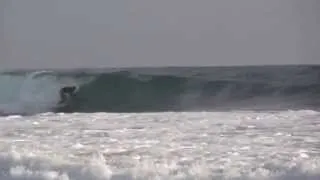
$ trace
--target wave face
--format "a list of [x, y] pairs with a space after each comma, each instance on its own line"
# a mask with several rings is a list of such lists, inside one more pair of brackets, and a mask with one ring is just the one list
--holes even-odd
[[[10, 113], [34, 113], [51, 111], [62, 112], [129, 112], [207, 110], [230, 110], [257, 109], [264, 110], [318, 108], [320, 104], [320, 66], [269, 66], [265, 67], [228, 67], [178, 68], [141, 68], [129, 69], [87, 70], [64, 72], [55, 71], [29, 72], [11, 72], [3, 73], [0, 77], [1, 88], [0, 93], [0, 104], [6, 104], [0, 110], [3, 114]], [[58, 92], [61, 87], [75, 84], [79, 88], [75, 96], [65, 106], [58, 106], [59, 96]]]

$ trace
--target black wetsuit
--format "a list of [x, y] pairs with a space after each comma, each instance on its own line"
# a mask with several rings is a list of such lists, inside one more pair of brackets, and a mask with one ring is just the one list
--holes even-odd
[[58, 103], [63, 103], [67, 101], [70, 96], [74, 95], [74, 93], [76, 89], [76, 87], [74, 86], [68, 86], [61, 88], [59, 93], [60, 95], [60, 102]]

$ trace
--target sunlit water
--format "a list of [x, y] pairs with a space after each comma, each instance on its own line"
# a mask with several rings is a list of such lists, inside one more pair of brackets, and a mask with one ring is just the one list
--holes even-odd
[[260, 112], [206, 112], [119, 114], [115, 113], [73, 114], [44, 114], [27, 117], [13, 116], [0, 118], [0, 180], [67, 180], [142, 179], [154, 179], [158, 180], [185, 179], [251, 179], [320, 180], [320, 112], [304, 111]]

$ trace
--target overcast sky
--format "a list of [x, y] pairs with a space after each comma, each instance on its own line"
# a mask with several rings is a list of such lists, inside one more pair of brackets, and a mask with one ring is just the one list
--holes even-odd
[[0, 0], [0, 69], [19, 68], [59, 68], [141, 66], [150, 66], [231, 65], [284, 64], [320, 64], [320, 56], [319, 49], [320, 41], [319, 0], [118, 0], [114, 1], [101, 0]]

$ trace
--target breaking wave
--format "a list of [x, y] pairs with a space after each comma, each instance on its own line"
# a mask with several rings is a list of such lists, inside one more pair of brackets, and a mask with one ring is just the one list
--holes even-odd
[[0, 82], [1, 86], [0, 93], [0, 115], [19, 114], [27, 114], [25, 115], [51, 111], [55, 108], [59, 100], [59, 89], [64, 86], [63, 82], [58, 80], [56, 74], [52, 71], [38, 71], [24, 74], [18, 73], [5, 73], [0, 76]]
[[[319, 98], [320, 94], [320, 66], [314, 66], [303, 67], [297, 66], [275, 66], [273, 67], [223, 67], [189, 68], [166, 68], [144, 69], [125, 69], [113, 71], [93, 72], [86, 71], [70, 72], [45, 71], [29, 73], [15, 72], [0, 74], [1, 89], [0, 94], [0, 110], [1, 114], [24, 113], [34, 113], [51, 111], [64, 112], [136, 112], [159, 111], [204, 110], [210, 110], [256, 109], [272, 110], [282, 108], [289, 109], [317, 108], [320, 104]], [[79, 90], [69, 103], [63, 106], [57, 106], [59, 99], [59, 88], [70, 85], [77, 85]]]

